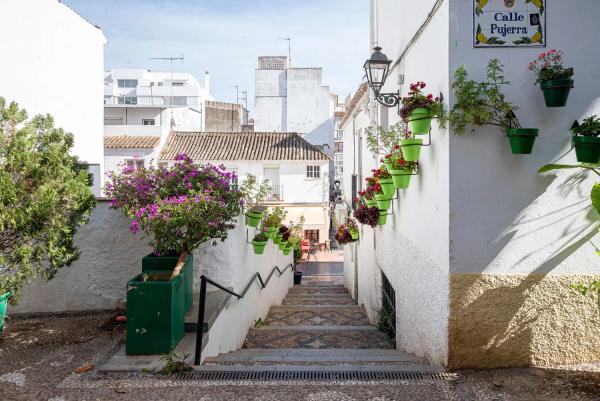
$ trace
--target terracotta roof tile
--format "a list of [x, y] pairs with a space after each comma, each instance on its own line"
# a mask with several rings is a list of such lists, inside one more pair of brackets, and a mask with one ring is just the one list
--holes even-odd
[[104, 136], [104, 149], [152, 149], [159, 145], [160, 137], [156, 136]]
[[194, 160], [203, 161], [261, 160], [329, 160], [328, 156], [300, 136], [296, 133], [262, 132], [183, 132], [173, 131], [169, 135], [160, 156], [160, 160], [173, 160], [177, 154], [186, 154]]
[[346, 114], [340, 123], [341, 128], [351, 116], [358, 104], [362, 98], [367, 92], [368, 87], [366, 82], [361, 84], [353, 97], [350, 102], [346, 110]]

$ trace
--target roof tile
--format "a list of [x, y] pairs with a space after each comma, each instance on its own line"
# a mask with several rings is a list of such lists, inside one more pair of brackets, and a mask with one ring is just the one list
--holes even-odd
[[156, 136], [104, 136], [104, 149], [152, 149], [156, 147], [160, 142], [160, 137]]

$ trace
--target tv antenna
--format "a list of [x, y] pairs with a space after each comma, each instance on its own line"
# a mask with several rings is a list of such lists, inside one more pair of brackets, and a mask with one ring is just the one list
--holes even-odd
[[291, 67], [292, 60], [291, 55], [291, 37], [280, 37], [276, 38], [279, 40], [283, 40], [288, 42], [288, 67], [292, 68]]
[[149, 59], [152, 60], [156, 60], [169, 61], [170, 63], [170, 79], [171, 83], [170, 87], [170, 98], [171, 118], [171, 127], [172, 129], [174, 124], [173, 115], [173, 109], [172, 111], [173, 103], [173, 61], [184, 61], [184, 57], [181, 53], [180, 56], [172, 57], [153, 57]]
[[236, 104], [239, 104], [239, 85], [237, 84], [233, 85], [228, 85], [231, 87], [236, 89]]
[[242, 95], [242, 101], [244, 101], [245, 107], [246, 111], [247, 109], [247, 100], [248, 102], [247, 95], [247, 91], [245, 90], [243, 90], [241, 91]]

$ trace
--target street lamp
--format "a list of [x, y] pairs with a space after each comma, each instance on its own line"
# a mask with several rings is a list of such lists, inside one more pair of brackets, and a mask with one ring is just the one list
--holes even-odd
[[388, 59], [386, 55], [381, 52], [381, 47], [378, 46], [373, 49], [374, 50], [370, 58], [366, 60], [363, 66], [365, 71], [369, 87], [373, 90], [376, 100], [381, 104], [387, 107], [394, 107], [398, 105], [400, 100], [399, 90], [395, 93], [380, 93], [380, 91], [384, 85], [388, 75], [390, 65], [392, 61]]

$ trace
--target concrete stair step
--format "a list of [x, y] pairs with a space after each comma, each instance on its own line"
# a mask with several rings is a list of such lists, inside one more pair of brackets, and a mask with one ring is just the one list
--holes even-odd
[[348, 290], [342, 286], [295, 286], [291, 288], [288, 294], [290, 295], [305, 294], [321, 295], [334, 294], [349, 294]]
[[330, 348], [385, 348], [389, 349], [395, 348], [387, 336], [372, 326], [264, 326], [259, 328], [251, 329], [242, 348], [261, 348], [265, 349], [280, 348], [311, 348], [315, 349]]
[[349, 296], [343, 296], [337, 297], [321, 297], [323, 296], [315, 297], [304, 297], [289, 296], [284, 299], [282, 305], [298, 305], [302, 306], [315, 305], [324, 305], [326, 306], [337, 305], [341, 306], [346, 305], [357, 305], [356, 301]]
[[363, 306], [351, 305], [339, 305], [335, 306], [327, 305], [286, 306], [275, 306], [271, 308], [266, 320], [267, 325], [272, 326], [295, 326], [299, 325], [318, 326], [334, 326], [338, 325], [347, 326], [367, 326], [370, 324]]
[[203, 365], [192, 368], [196, 371], [206, 371], [213, 372], [217, 371], [234, 372], [280, 371], [285, 372], [350, 372], [414, 372], [443, 373], [443, 369], [434, 367], [426, 364], [404, 363], [391, 363], [383, 364], [379, 362], [375, 363], [358, 363], [325, 365], [320, 362], [309, 364], [300, 364], [296, 363], [292, 364], [250, 364], [246, 363], [217, 365], [205, 362]]

